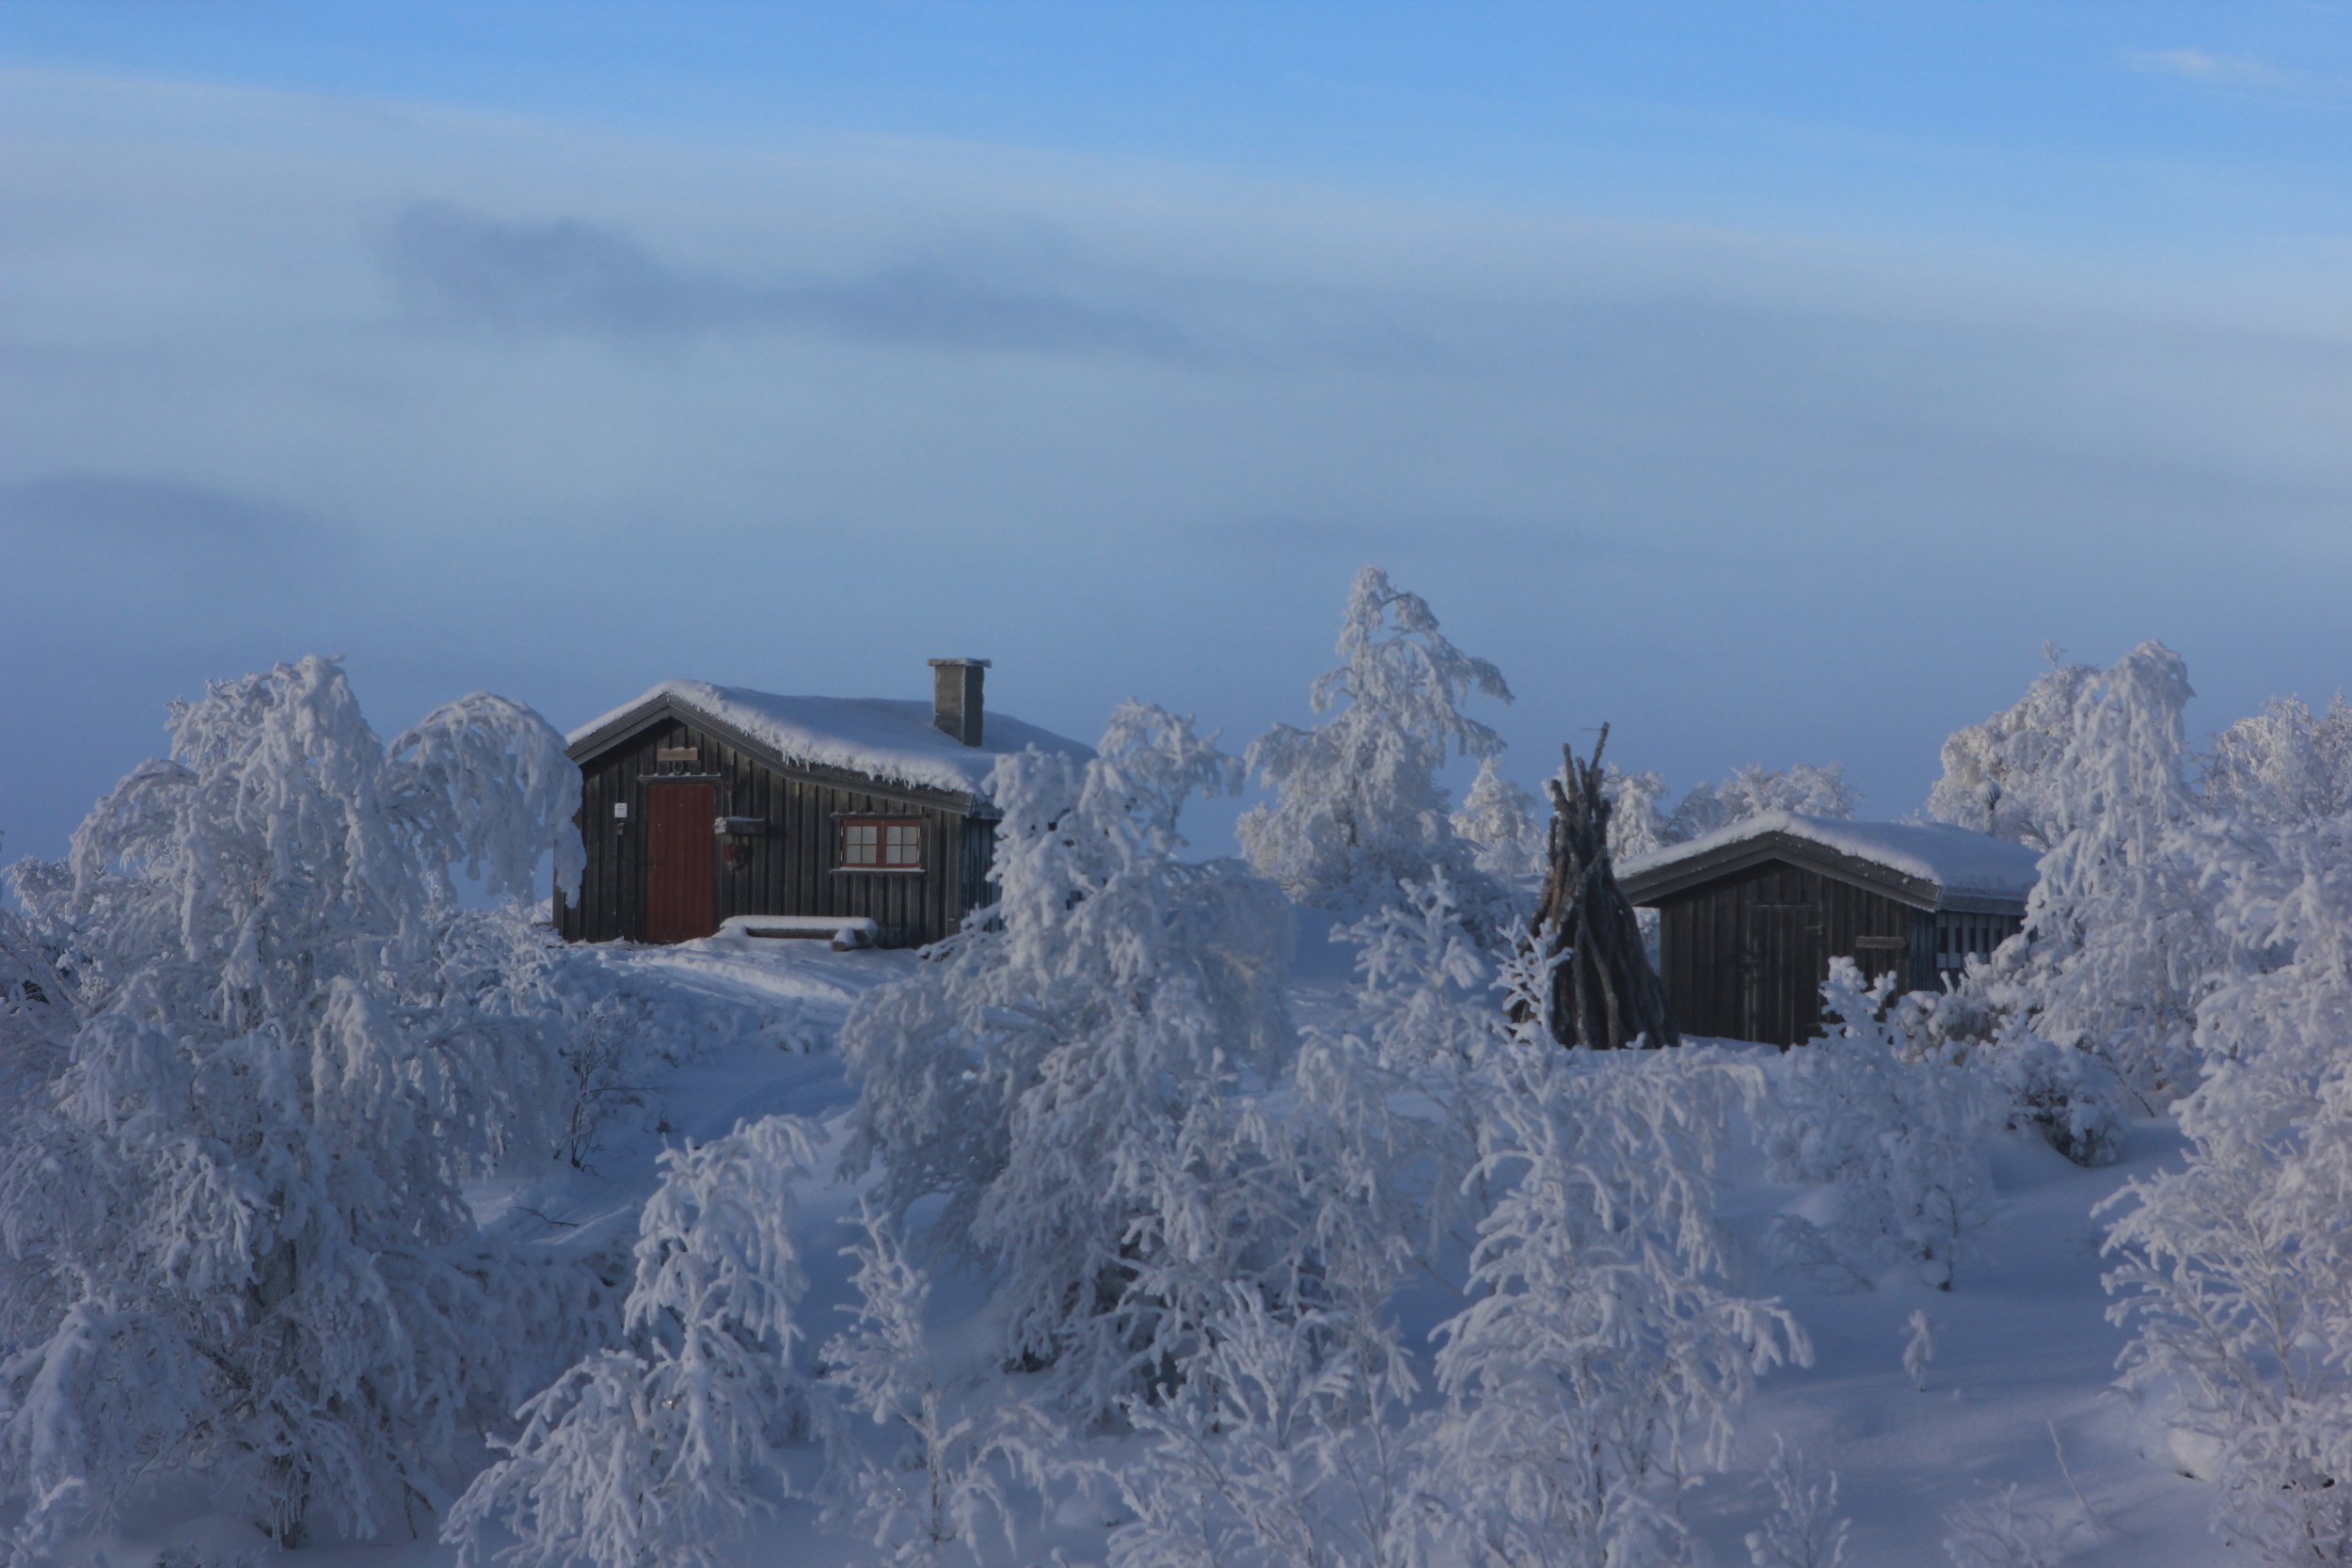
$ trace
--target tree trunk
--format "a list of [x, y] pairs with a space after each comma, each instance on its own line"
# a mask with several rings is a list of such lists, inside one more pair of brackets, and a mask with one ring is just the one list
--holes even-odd
[[1648, 958], [1636, 915], [1613, 878], [1607, 846], [1612, 804], [1604, 794], [1600, 758], [1609, 729], [1604, 724], [1590, 761], [1581, 762], [1564, 745], [1565, 768], [1547, 785], [1553, 808], [1548, 842], [1549, 863], [1533, 941], [1543, 943], [1545, 956], [1557, 961], [1551, 978], [1550, 1032], [1562, 1045], [1608, 1049], [1680, 1044], [1662, 985]]

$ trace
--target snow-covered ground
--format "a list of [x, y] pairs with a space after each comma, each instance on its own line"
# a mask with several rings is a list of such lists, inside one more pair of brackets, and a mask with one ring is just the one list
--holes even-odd
[[[1944, 1568], [1954, 1511], [2011, 1503], [2085, 1568], [2199, 1568], [2238, 1560], [2207, 1528], [2208, 1487], [2185, 1474], [2161, 1419], [2110, 1386], [2123, 1332], [2107, 1322], [2097, 1206], [2125, 1182], [2178, 1156], [2178, 1138], [2165, 1122], [2132, 1127], [2121, 1164], [2086, 1172], [2026, 1135], [2001, 1138], [1993, 1151], [1997, 1197], [1990, 1221], [1969, 1235], [1948, 1292], [1892, 1272], [1872, 1283], [1802, 1278], [1766, 1263], [1761, 1237], [1772, 1215], [1804, 1204], [1807, 1191], [1766, 1181], [1761, 1155], [1743, 1143], [1723, 1171], [1722, 1211], [1749, 1258], [1749, 1284], [1791, 1305], [1814, 1344], [1813, 1365], [1771, 1373], [1743, 1418], [1738, 1472], [1703, 1482], [1687, 1498], [1687, 1514], [1718, 1563], [1747, 1563], [1742, 1539], [1765, 1509], [1759, 1472], [1781, 1437], [1816, 1470], [1836, 1473], [1839, 1510], [1854, 1523], [1849, 1562], [1863, 1568]], [[836, 1147], [850, 1100], [834, 1037], [859, 994], [921, 961], [908, 953], [833, 953], [823, 943], [728, 937], [665, 949], [612, 948], [602, 958], [686, 1014], [709, 1020], [708, 1041], [693, 1057], [644, 1083], [643, 1101], [614, 1123], [587, 1170], [558, 1164], [481, 1186], [477, 1198], [488, 1216], [543, 1233], [552, 1246], [594, 1245], [628, 1232], [655, 1182], [654, 1155], [668, 1143], [718, 1136], [749, 1118], [787, 1111], [817, 1120]], [[807, 1319], [822, 1323], [852, 1296], [843, 1247], [855, 1192], [819, 1177], [802, 1183], [799, 1226], [812, 1279]], [[865, 1559], [857, 1540], [821, 1533], [805, 1505], [792, 1505], [757, 1527], [739, 1553], [743, 1563], [855, 1563]], [[160, 1517], [193, 1501], [181, 1497], [110, 1543], [103, 1560], [120, 1565], [176, 1543], [252, 1550], [252, 1536], [227, 1520], [161, 1526]], [[306, 1549], [302, 1557], [326, 1568], [419, 1568], [453, 1560], [451, 1548], [427, 1540]], [[1326, 1015], [1340, 1003], [1347, 955], [1315, 939], [1304, 942], [1295, 1006], [1302, 1018]], [[1001, 1561], [1039, 1562], [1056, 1546], [1081, 1562], [1100, 1553], [1104, 1519], [1070, 1511]], [[974, 1292], [948, 1283], [934, 1301], [934, 1332], [951, 1347], [973, 1308]], [[1931, 1320], [1932, 1351], [1919, 1389], [1904, 1363], [1915, 1312]]]

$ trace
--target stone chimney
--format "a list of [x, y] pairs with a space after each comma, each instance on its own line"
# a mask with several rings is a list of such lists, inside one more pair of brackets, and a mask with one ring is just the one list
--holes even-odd
[[934, 726], [966, 746], [977, 747], [983, 743], [984, 723], [983, 681], [989, 659], [949, 657], [928, 660], [934, 672]]

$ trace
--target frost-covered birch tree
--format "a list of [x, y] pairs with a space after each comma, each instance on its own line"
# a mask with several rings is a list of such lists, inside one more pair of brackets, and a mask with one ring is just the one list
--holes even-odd
[[1801, 763], [1780, 771], [1747, 764], [1734, 770], [1721, 784], [1694, 784], [1666, 818], [1658, 837], [1664, 845], [1687, 842], [1773, 810], [1836, 819], [1851, 819], [1861, 797], [1845, 780], [1841, 764], [1816, 765]]
[[1661, 775], [1653, 771], [1626, 773], [1613, 765], [1606, 766], [1607, 783], [1605, 792], [1612, 804], [1608, 847], [1613, 863], [1622, 864], [1670, 845], [1670, 816], [1663, 804], [1669, 790]]
[[877, 1196], [895, 1219], [927, 1196], [946, 1200], [929, 1226], [993, 1280], [1007, 1359], [1049, 1370], [1058, 1398], [1094, 1416], [1114, 1413], [1123, 1396], [1176, 1380], [1229, 1280], [1262, 1277], [1282, 1259], [1281, 1218], [1296, 1206], [1276, 1133], [1236, 1094], [1286, 1063], [1295, 1042], [1283, 994], [1291, 940], [1289, 909], [1277, 888], [1233, 863], [1187, 861], [1178, 823], [1187, 800], [1237, 788], [1241, 766], [1171, 713], [1133, 703], [1116, 711], [1091, 760], [1026, 752], [1000, 761], [990, 789], [1003, 810], [993, 867], [1001, 896], [914, 976], [867, 994], [843, 1027], [843, 1052], [860, 1090], [847, 1167], [878, 1170]]
[[1429, 1455], [1417, 1445], [1424, 1431], [1406, 1420], [1417, 1384], [1391, 1335], [1364, 1336], [1361, 1322], [1342, 1322], [1316, 1308], [1279, 1314], [1248, 1289], [1232, 1288], [1216, 1316], [1198, 1375], [1163, 1404], [1131, 1402], [1130, 1416], [1147, 1447], [1110, 1477], [1131, 1517], [1110, 1534], [1111, 1568], [1417, 1568], [1423, 1562], [1430, 1503], [1422, 1494]]
[[604, 1568], [632, 1568], [658, 1563], [707, 1568], [723, 1561], [747, 1523], [788, 1489], [776, 1456], [782, 1445], [811, 1433], [823, 1418], [794, 1356], [805, 1335], [794, 1314], [807, 1285], [791, 1223], [790, 1180], [812, 1163], [806, 1133], [794, 1118], [773, 1116], [702, 1146], [666, 1149], [660, 1160], [663, 1180], [641, 1213], [632, 1284], [623, 1309], [625, 1343], [587, 1355], [519, 1408], [522, 1428], [452, 1509], [443, 1535], [472, 1563], [502, 1528], [516, 1539], [495, 1555], [522, 1568], [558, 1568], [581, 1560]]
[[1924, 806], [1927, 817], [2040, 849], [2050, 848], [2067, 828], [2061, 800], [2060, 767], [2074, 732], [2074, 705], [2100, 672], [2089, 664], [2068, 662], [2053, 643], [2043, 650], [2050, 668], [2036, 677], [2017, 704], [1949, 736], [1942, 749], [1942, 771]]
[[2213, 920], [2213, 896], [2197, 863], [2199, 809], [2188, 781], [2182, 715], [2191, 692], [2184, 661], [2163, 644], [2149, 641], [2085, 683], [2073, 700], [2066, 749], [2047, 782], [2045, 825], [2057, 833], [2027, 903], [2023, 940], [2004, 947], [1993, 977], [1998, 998], [2050, 1043], [2093, 1054], [2145, 1101], [2188, 1089], [2196, 1072], [2192, 1037], [2199, 1000], [2240, 960]]
[[2352, 705], [2340, 691], [2317, 716], [2297, 697], [2272, 698], [2259, 714], [2237, 720], [2216, 736], [2203, 761], [2202, 784], [2207, 809], [2217, 815], [2237, 817], [2274, 832], [2308, 830], [2352, 808]]
[[1313, 683], [1311, 707], [1326, 718], [1310, 729], [1279, 724], [1250, 746], [1247, 765], [1275, 797], [1245, 814], [1236, 828], [1248, 860], [1301, 903], [1357, 914], [1392, 899], [1399, 885], [1442, 866], [1463, 887], [1477, 875], [1469, 851], [1454, 829], [1438, 774], [1452, 757], [1489, 758], [1503, 749], [1497, 732], [1463, 711], [1472, 695], [1508, 703], [1511, 691], [1496, 665], [1459, 651], [1445, 636], [1425, 599], [1393, 586], [1384, 570], [1366, 565], [1353, 582], [1337, 646], [1342, 662]]
[[1017, 1552], [1016, 1498], [1023, 1490], [1042, 1489], [1059, 1458], [1051, 1419], [986, 1374], [955, 1375], [946, 1369], [930, 1335], [930, 1276], [907, 1251], [898, 1224], [868, 1208], [861, 1216], [864, 1238], [850, 1250], [859, 1264], [851, 1281], [859, 1295], [851, 1326], [824, 1345], [825, 1381], [854, 1411], [883, 1432], [883, 1452], [878, 1457], [844, 1442], [833, 1486], [833, 1518], [852, 1521], [883, 1561], [897, 1568], [929, 1568], [955, 1558], [975, 1561], [996, 1540]]
[[1533, 877], [1543, 870], [1545, 837], [1537, 800], [1528, 790], [1502, 777], [1492, 755], [1485, 757], [1452, 822], [1455, 834], [1473, 847], [1473, 864], [1487, 875], [1508, 881]]
[[1691, 1543], [1677, 1514], [1680, 1490], [1724, 1461], [1735, 1416], [1759, 1375], [1783, 1362], [1809, 1360], [1809, 1341], [1789, 1313], [1727, 1289], [1723, 1238], [1713, 1216], [1711, 1170], [1724, 1121], [1762, 1093], [1756, 1069], [1690, 1052], [1592, 1054], [1536, 1046], [1513, 1073], [1513, 1092], [1488, 1095], [1481, 1176], [1498, 1196], [1482, 1222], [1468, 1281], [1470, 1304], [1441, 1326], [1435, 1372], [1446, 1402], [1433, 1433], [1426, 1493], [1445, 1499], [1450, 1536], [1463, 1561], [1572, 1568], [1686, 1561]]
[[362, 1536], [419, 1516], [468, 1433], [501, 1418], [544, 1374], [528, 1347], [562, 1344], [561, 1280], [481, 1234], [457, 1185], [530, 1124], [548, 1055], [472, 966], [487, 947], [530, 948], [527, 930], [458, 910], [453, 871], [514, 899], [542, 892], [544, 867], [576, 877], [578, 777], [555, 731], [526, 707], [481, 694], [442, 708], [387, 746], [366, 723], [338, 663], [316, 657], [212, 689], [170, 716], [171, 754], [126, 776], [75, 833], [70, 867], [33, 867], [14, 879], [43, 942], [56, 950], [77, 1021], [0, 1154], [0, 1489], [26, 1508], [30, 1539], [119, 1502], [150, 1477], [196, 1472], [224, 1506], [292, 1542], [318, 1518]]
[[2164, 1398], [2173, 1421], [2204, 1441], [2217, 1467], [2216, 1529], [2275, 1564], [2352, 1562], [2352, 1372], [2343, 1352], [2352, 1334], [2352, 1066], [2344, 1050], [2352, 1027], [2352, 826], [2340, 817], [2253, 859], [2242, 840], [2210, 839], [2206, 873], [2228, 891], [2214, 913], [2240, 947], [2292, 958], [2231, 977], [2202, 1002], [2196, 1028], [2205, 1076], [2173, 1109], [2190, 1142], [2185, 1164], [2135, 1182], [2122, 1193], [2107, 1246], [2120, 1261], [2107, 1282], [2121, 1295], [2112, 1314], [2137, 1331], [2123, 1361], [2124, 1382]]

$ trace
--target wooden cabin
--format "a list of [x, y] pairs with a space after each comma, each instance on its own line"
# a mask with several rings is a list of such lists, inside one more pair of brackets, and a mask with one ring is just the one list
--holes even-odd
[[557, 927], [566, 940], [673, 942], [708, 936], [732, 917], [818, 917], [868, 922], [882, 945], [925, 944], [952, 933], [969, 911], [985, 903], [997, 815], [986, 789], [997, 758], [1030, 747], [1086, 757], [1089, 748], [983, 707], [984, 659], [932, 659], [932, 701], [786, 696], [690, 681], [668, 681], [570, 735], [570, 754], [583, 772], [580, 825], [588, 859], [577, 899], [556, 898]]
[[1788, 1046], [1813, 1037], [1820, 1025], [1820, 989], [1833, 956], [1851, 956], [1869, 979], [1893, 973], [1901, 990], [1934, 989], [1972, 955], [1987, 954], [2019, 929], [2039, 863], [2031, 850], [1963, 829], [1934, 824], [1854, 822], [1769, 812], [1618, 867], [1618, 881], [1631, 903], [1659, 911], [1660, 971], [1677, 1021], [1686, 1035], [1724, 1037]]

